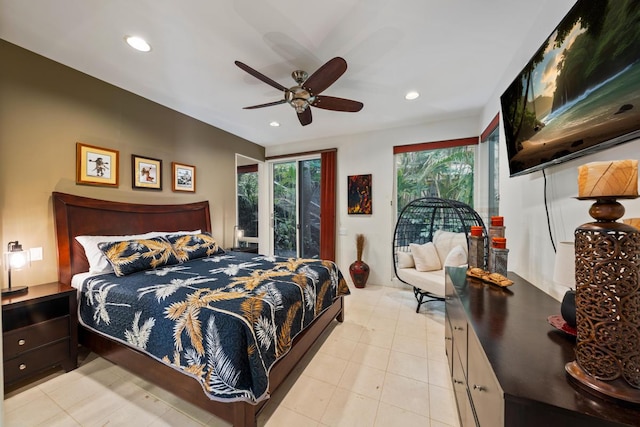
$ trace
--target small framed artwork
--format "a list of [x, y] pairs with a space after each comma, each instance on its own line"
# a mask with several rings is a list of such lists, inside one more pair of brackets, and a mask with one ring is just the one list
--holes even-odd
[[348, 214], [364, 214], [368, 215], [372, 214], [372, 174], [367, 174], [365, 175], [356, 175], [348, 176]]
[[78, 142], [76, 145], [76, 183], [81, 184], [118, 187], [119, 167], [119, 151], [93, 146]]
[[196, 178], [196, 168], [195, 166], [172, 162], [172, 183], [173, 181], [172, 190], [174, 191], [195, 192]]
[[162, 190], [162, 160], [135, 155], [132, 155], [132, 188], [139, 189]]

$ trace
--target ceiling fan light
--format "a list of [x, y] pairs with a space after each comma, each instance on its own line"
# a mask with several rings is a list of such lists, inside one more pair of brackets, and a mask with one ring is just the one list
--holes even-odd
[[137, 50], [143, 52], [148, 52], [151, 50], [151, 46], [142, 38], [137, 36], [125, 36], [125, 41], [126, 41], [128, 45]]
[[405, 99], [408, 100], [412, 100], [416, 99], [420, 96], [418, 92], [416, 91], [410, 91], [405, 95]]
[[290, 103], [295, 109], [297, 113], [301, 113], [305, 111], [308, 106], [308, 103], [306, 99], [300, 98], [293, 98]]

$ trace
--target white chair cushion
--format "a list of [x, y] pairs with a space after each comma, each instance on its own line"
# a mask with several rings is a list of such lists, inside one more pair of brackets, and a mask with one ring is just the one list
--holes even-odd
[[397, 254], [397, 268], [411, 268], [415, 267], [415, 262], [413, 257], [411, 253], [410, 252], [398, 251]]
[[421, 245], [413, 243], [409, 245], [415, 264], [416, 270], [423, 272], [427, 271], [440, 270], [442, 266], [437, 250], [433, 242], [429, 242]]
[[441, 269], [427, 272], [419, 272], [413, 268], [403, 268], [397, 270], [397, 274], [400, 279], [425, 292], [428, 292], [434, 295], [442, 297], [445, 295], [445, 271]]
[[450, 266], [456, 267], [461, 266], [467, 263], [467, 254], [463, 247], [457, 244], [449, 253], [446, 258], [443, 264], [443, 267]]
[[438, 255], [441, 260], [445, 260], [452, 249], [456, 246], [461, 246], [466, 255], [468, 251], [465, 233], [459, 233], [437, 230], [433, 237], [433, 242], [436, 248]]

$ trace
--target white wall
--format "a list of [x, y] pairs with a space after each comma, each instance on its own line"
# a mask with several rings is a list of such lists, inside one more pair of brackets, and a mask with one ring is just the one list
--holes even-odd
[[[393, 273], [391, 253], [393, 231], [395, 224], [395, 210], [393, 197], [395, 184], [393, 146], [460, 138], [479, 135], [477, 124], [480, 118], [476, 116], [398, 129], [390, 129], [370, 133], [307, 141], [296, 143], [294, 149], [290, 144], [266, 148], [266, 157], [329, 148], [337, 148], [337, 189], [338, 199], [337, 203], [336, 226], [339, 231], [337, 240], [336, 259], [338, 265], [350, 283], [348, 268], [351, 263], [356, 260], [355, 235], [360, 233], [365, 235], [366, 241], [363, 259], [372, 269], [367, 283], [390, 286]], [[357, 174], [372, 174], [372, 215], [347, 215], [347, 176]]]
[[[499, 97], [545, 39], [529, 37], [502, 77], [501, 82], [480, 117], [467, 117], [407, 128], [391, 129], [372, 133], [296, 143], [294, 151], [290, 145], [267, 147], [265, 155], [270, 156], [334, 147], [338, 148], [338, 182], [337, 227], [345, 234], [337, 236], [337, 263], [347, 277], [348, 267], [355, 259], [355, 234], [362, 233], [368, 238], [363, 258], [371, 267], [370, 283], [390, 286], [393, 273], [391, 261], [391, 241], [395, 222], [393, 202], [394, 181], [393, 146], [407, 144], [476, 136], [482, 132], [500, 109]], [[504, 136], [500, 134], [500, 214], [504, 216], [509, 249], [509, 268], [559, 300], [567, 289], [553, 285], [554, 250], [549, 236], [544, 203], [544, 179], [541, 171], [519, 177], [509, 178]], [[593, 161], [640, 158], [640, 139], [547, 169], [547, 193], [551, 230], [555, 242], [573, 240], [573, 232], [576, 227], [591, 220], [588, 214], [590, 203], [573, 199], [577, 194], [577, 166]], [[373, 195], [373, 214], [369, 216], [347, 215], [347, 175], [372, 173]], [[558, 0], [546, 6], [544, 16], [532, 23], [530, 28], [548, 28], [544, 33], [549, 35], [573, 5], [575, 0]], [[486, 186], [486, 146], [480, 145], [475, 169], [478, 187]], [[486, 191], [477, 187], [475, 195], [475, 207], [484, 217], [486, 212]], [[640, 217], [640, 199], [622, 202], [626, 208], [625, 217]]]
[[[555, 285], [552, 280], [554, 264], [554, 252], [547, 224], [544, 201], [544, 179], [542, 171], [514, 178], [509, 178], [506, 147], [502, 131], [500, 137], [500, 214], [505, 217], [506, 234], [509, 250], [509, 268], [560, 301], [566, 289]], [[588, 214], [590, 202], [576, 200], [577, 192], [577, 166], [594, 161], [640, 158], [640, 139], [558, 165], [549, 167], [545, 171], [547, 178], [547, 203], [549, 211], [549, 220], [554, 241], [572, 241], [575, 228], [584, 223], [593, 221]], [[527, 43], [505, 72], [501, 85], [497, 87], [491, 101], [485, 108], [482, 118], [482, 123], [489, 123], [499, 109], [499, 97], [544, 41], [528, 38]], [[575, 2], [567, 0], [562, 0], [555, 3], [535, 26], [542, 26], [549, 29], [549, 35]], [[640, 200], [621, 201], [626, 209], [625, 217], [640, 217]]]

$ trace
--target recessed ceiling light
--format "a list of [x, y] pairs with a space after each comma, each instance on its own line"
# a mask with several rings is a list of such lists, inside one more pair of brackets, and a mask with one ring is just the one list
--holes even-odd
[[148, 52], [151, 50], [151, 46], [143, 39], [141, 37], [135, 36], [126, 36], [125, 41], [133, 48], [139, 51], [144, 52]]
[[276, 121], [272, 121], [271, 123], [270, 121], [270, 126], [275, 127], [279, 127], [280, 125], [280, 123]]
[[419, 97], [420, 96], [418, 92], [414, 91], [410, 91], [412, 92], [408, 92], [405, 96], [405, 99], [408, 100], [413, 100]]

